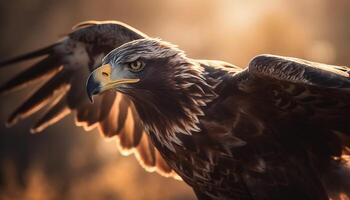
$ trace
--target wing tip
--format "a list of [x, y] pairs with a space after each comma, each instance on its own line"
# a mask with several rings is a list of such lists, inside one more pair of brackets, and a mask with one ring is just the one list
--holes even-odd
[[9, 128], [9, 127], [13, 127], [19, 120], [19, 117], [16, 115], [12, 114], [7, 120], [5, 123], [5, 126]]
[[[21, 117], [17, 116], [12, 116], [5, 122], [5, 126], [6, 128], [10, 128], [14, 126], [20, 119], [19, 118]], [[41, 132], [47, 127], [43, 127], [37, 126], [35, 125], [34, 127], [30, 128], [29, 132], [32, 134], [36, 134]]]
[[[111, 134], [104, 132], [99, 122], [98, 131], [106, 140], [108, 140], [115, 139], [116, 141], [118, 150], [122, 156], [128, 156], [134, 154], [135, 157], [138, 162], [145, 171], [153, 173], [154, 171], [162, 176], [169, 178], [174, 178], [175, 180], [182, 181], [181, 177], [175, 172], [173, 170], [169, 169], [170, 170], [165, 170], [164, 167], [159, 166], [159, 160], [153, 159], [149, 160], [145, 159], [144, 160], [137, 149], [137, 146], [127, 147], [123, 147], [120, 143], [120, 138], [118, 137], [112, 137], [117, 135], [119, 134]], [[145, 134], [147, 133], [142, 133]]]
[[157, 161], [155, 160], [151, 163], [147, 163], [141, 156], [138, 152], [139, 151], [134, 151], [134, 154], [136, 159], [144, 170], [148, 172], [153, 173], [155, 172], [164, 177], [169, 178], [173, 178], [178, 181], [183, 181], [183, 180], [176, 172], [172, 170], [168, 171], [169, 170], [164, 170], [164, 168], [160, 168], [158, 165]]
[[117, 132], [116, 131], [112, 131], [107, 127], [103, 126], [101, 122], [97, 123], [98, 125], [97, 124], [98, 131], [102, 137], [107, 138], [105, 139], [110, 139], [117, 135]]
[[6, 66], [19, 62], [27, 60], [41, 56], [47, 55], [51, 53], [53, 53], [52, 52], [54, 48], [58, 43], [55, 43], [51, 45], [45, 47], [31, 52], [25, 53], [21, 55], [8, 59], [0, 61], [0, 68]]
[[40, 119], [34, 126], [29, 129], [31, 130], [29, 130], [31, 134], [36, 134], [40, 133], [45, 130], [45, 129], [51, 125], [51, 123], [48, 123], [42, 122]]
[[85, 129], [83, 130], [88, 132], [91, 131], [97, 127], [98, 127], [98, 122], [88, 123], [90, 122], [83, 121], [78, 119], [77, 115], [75, 115], [74, 121], [76, 126], [79, 127], [83, 127], [81, 128]]
[[45, 128], [41, 127], [37, 127], [35, 126], [31, 128], [29, 129], [31, 130], [29, 130], [31, 134], [37, 134], [43, 131]]
[[11, 92], [13, 90], [9, 90], [7, 84], [6, 83], [0, 86], [0, 95], [5, 95]]

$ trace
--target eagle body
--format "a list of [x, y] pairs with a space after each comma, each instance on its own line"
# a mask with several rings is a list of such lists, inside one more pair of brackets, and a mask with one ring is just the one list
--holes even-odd
[[[205, 66], [206, 79], [220, 80], [220, 84], [215, 87], [216, 98], [203, 108], [204, 115], [199, 118], [200, 131], [192, 131], [190, 135], [176, 134], [180, 142], [167, 141], [175, 148], [171, 150], [159, 140], [157, 134], [165, 134], [150, 131], [150, 136], [155, 145], [170, 166], [179, 174], [182, 179], [192, 186], [200, 199], [327, 199], [327, 194], [323, 187], [322, 179], [317, 178], [320, 174], [327, 175], [330, 166], [338, 164], [331, 157], [341, 155], [341, 145], [335, 141], [327, 141], [336, 139], [331, 133], [327, 133], [322, 130], [306, 124], [300, 115], [285, 122], [284, 114], [278, 111], [271, 113], [270, 109], [261, 105], [266, 101], [272, 101], [263, 94], [259, 94], [261, 88], [255, 88], [262, 83], [253, 78], [245, 71], [230, 65], [228, 69]], [[287, 87], [290, 94], [302, 97], [311, 91], [289, 84], [277, 83], [270, 87], [275, 87], [275, 92]], [[296, 106], [291, 104], [273, 102], [274, 105], [292, 111]], [[325, 134], [316, 141], [306, 141], [308, 138], [307, 134]], [[266, 126], [270, 123], [282, 125], [273, 129]], [[305, 144], [299, 144], [300, 136], [305, 138]], [[257, 101], [256, 105], [244, 102]], [[328, 147], [319, 145], [331, 142]], [[274, 90], [268, 91], [273, 95]], [[159, 99], [168, 99], [163, 96]], [[261, 85], [263, 89], [267, 86]]]
[[[73, 110], [76, 114], [76, 124], [89, 130], [96, 126], [106, 137], [117, 137], [119, 150], [125, 155], [133, 153], [147, 171], [156, 171], [165, 176], [181, 179], [191, 186], [199, 199], [203, 200], [236, 199], [240, 200], [315, 199], [339, 199], [343, 195], [350, 195], [350, 168], [348, 163], [350, 127], [350, 71], [348, 67], [327, 65], [294, 58], [270, 55], [261, 55], [254, 57], [244, 69], [222, 61], [202, 60], [188, 58], [185, 53], [172, 44], [153, 38], [125, 24], [118, 22], [102, 22], [90, 21], [78, 25], [67, 37], [48, 47], [0, 63], [0, 67], [6, 65], [40, 56], [45, 56], [42, 60], [20, 73], [0, 87], [0, 93], [5, 93], [37, 80], [45, 80], [45, 84], [13, 112], [7, 123], [11, 125], [47, 106], [47, 111], [31, 130], [35, 134], [63, 118]], [[88, 96], [95, 101], [90, 104]]]

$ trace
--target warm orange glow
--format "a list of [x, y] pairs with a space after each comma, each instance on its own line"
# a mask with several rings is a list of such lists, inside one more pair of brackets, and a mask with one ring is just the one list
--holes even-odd
[[[3, 15], [0, 42], [1, 57], [9, 57], [50, 43], [66, 33], [70, 32], [73, 25], [79, 22], [91, 19], [100, 20], [120, 20], [135, 27], [150, 36], [158, 37], [176, 44], [192, 58], [219, 59], [243, 67], [257, 54], [266, 53], [298, 57], [320, 62], [343, 65], [350, 62], [350, 38], [349, 13], [350, 1], [343, 0], [331, 1], [308, 0], [310, 1], [280, 0], [261, 1], [255, 0], [170, 0], [166, 1], [158, 0], [141, 1], [137, 0], [84, 0], [47, 2], [47, 0], [35, 0], [31, 1], [7, 1], [0, 10]], [[95, 129], [88, 133], [73, 124], [74, 118], [71, 116], [49, 128], [42, 134], [26, 136], [30, 120], [11, 129], [0, 128], [0, 138], [4, 152], [1, 156], [0, 174], [6, 187], [0, 188], [0, 199], [8, 200], [13, 199], [38, 200], [45, 199], [124, 199], [131, 200], [154, 199], [195, 199], [192, 190], [182, 182], [160, 176], [155, 173], [147, 173], [138, 163], [134, 156], [124, 157], [134, 151], [123, 149], [119, 154], [116, 138], [106, 141]], [[24, 91], [26, 95], [16, 94], [0, 98], [1, 119], [2, 123], [11, 111], [42, 82], [36, 82], [28, 89]], [[112, 130], [116, 129], [119, 96], [109, 116], [98, 128]], [[6, 80], [25, 65], [20, 65], [0, 71], [0, 81]], [[133, 120], [128, 112], [127, 127], [123, 131], [132, 131]], [[148, 148], [148, 141], [142, 137], [140, 148]], [[87, 124], [76, 122], [78, 126], [82, 126], [87, 130]], [[157, 155], [157, 164], [163, 164]], [[20, 174], [24, 176], [22, 184], [19, 178]], [[130, 142], [131, 138], [127, 137], [124, 142]], [[350, 199], [342, 194], [341, 199]], [[41, 109], [41, 104], [34, 109]], [[29, 115], [33, 110], [23, 114]], [[149, 154], [145, 149], [142, 153]], [[106, 123], [109, 119], [113, 123]], [[154, 167], [147, 170], [154, 171]], [[114, 127], [103, 127], [109, 125]]]

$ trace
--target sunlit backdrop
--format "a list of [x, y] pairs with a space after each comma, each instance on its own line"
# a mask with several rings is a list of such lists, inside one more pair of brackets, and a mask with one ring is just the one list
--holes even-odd
[[[0, 60], [49, 44], [69, 32], [74, 24], [84, 20], [119, 20], [131, 25], [151, 36], [160, 38], [176, 44], [192, 58], [220, 59], [244, 67], [256, 54], [267, 53], [299, 57], [315, 61], [343, 65], [350, 65], [350, 0], [310, 0], [306, 1], [282, 0], [190, 0], [154, 0], [148, 1], [130, 0], [126, 1], [118, 0], [15, 0], [13, 1], [0, 1], [0, 21], [1, 25], [0, 36]], [[36, 116], [10, 128], [5, 128], [4, 123], [11, 111], [41, 83], [37, 82], [25, 90], [4, 96], [0, 98], [0, 182], [0, 199], [26, 199], [30, 200], [57, 199], [103, 199], [114, 200], [125, 199], [129, 200], [168, 199], [194, 199], [191, 189], [182, 182], [162, 177], [154, 173], [146, 173], [137, 163], [134, 157], [123, 157], [117, 151], [115, 141], [103, 139], [95, 130], [87, 132], [74, 125], [74, 118], [70, 116], [38, 135], [31, 135], [28, 130]], [[7, 80], [17, 72], [27, 67], [31, 63], [23, 63], [18, 65], [0, 69], [0, 84]]]

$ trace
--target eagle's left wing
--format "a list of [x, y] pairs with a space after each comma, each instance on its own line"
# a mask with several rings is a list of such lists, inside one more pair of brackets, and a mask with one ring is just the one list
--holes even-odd
[[317, 63], [295, 58], [267, 55], [256, 56], [250, 63], [249, 66], [244, 73], [248, 75], [240, 83], [243, 88], [253, 93], [256, 98], [260, 98], [266, 107], [272, 111], [278, 113], [286, 118], [296, 118], [301, 117], [308, 123], [318, 126], [323, 126], [327, 129], [345, 134], [350, 136], [350, 68], [341, 66], [336, 66]]
[[[273, 195], [281, 195], [285, 186], [300, 188], [303, 194], [316, 195], [314, 199], [322, 199], [326, 195], [324, 191], [326, 189], [329, 195], [343, 193], [350, 194], [349, 178], [350, 172], [350, 166], [346, 165], [343, 155], [349, 150], [350, 122], [350, 68], [316, 63], [294, 58], [269, 55], [261, 55], [254, 58], [246, 69], [233, 75], [227, 87], [230, 88], [230, 100], [227, 109], [232, 109], [233, 122], [229, 123], [233, 137], [240, 138], [242, 146], [231, 151], [237, 156], [241, 156], [241, 160], [249, 175], [244, 178], [247, 187], [254, 193], [263, 197], [268, 190], [277, 191]], [[289, 166], [296, 170], [288, 170]], [[324, 183], [319, 180], [316, 176], [320, 177]]]

